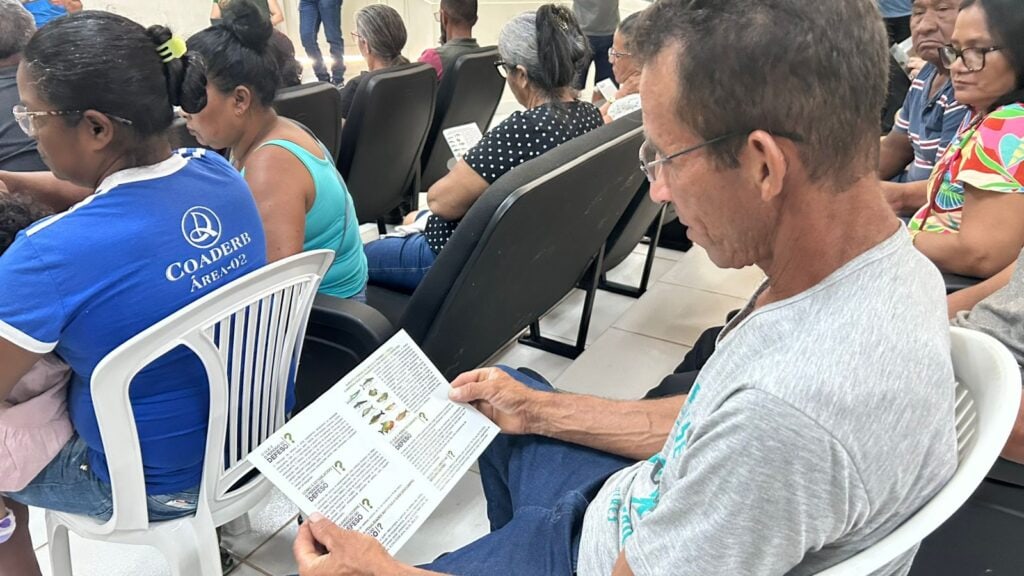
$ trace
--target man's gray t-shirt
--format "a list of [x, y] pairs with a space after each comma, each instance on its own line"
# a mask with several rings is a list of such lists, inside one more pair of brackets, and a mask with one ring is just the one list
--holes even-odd
[[975, 330], [991, 335], [1005, 345], [1014, 355], [1019, 365], [1024, 366], [1024, 302], [1024, 250], [1018, 256], [1016, 267], [1007, 285], [981, 301], [970, 312], [959, 312], [952, 321], [953, 325]]
[[[871, 545], [897, 527], [939, 490], [955, 472], [954, 389], [943, 282], [937, 269], [914, 248], [902, 226], [893, 236], [858, 257], [809, 290], [788, 299], [752, 310], [757, 294], [720, 336], [716, 352], [705, 365], [660, 454], [611, 476], [586, 512], [581, 541], [578, 574], [582, 576], [609, 575], [621, 550], [635, 575], [812, 575]], [[907, 574], [912, 557], [912, 550], [877, 574]]]

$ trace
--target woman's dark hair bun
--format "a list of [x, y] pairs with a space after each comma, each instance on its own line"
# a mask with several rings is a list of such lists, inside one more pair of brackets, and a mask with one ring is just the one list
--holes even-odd
[[543, 72], [535, 79], [543, 90], [550, 91], [571, 85], [583, 62], [589, 58], [590, 50], [583, 33], [572, 12], [564, 6], [552, 4], [546, 4], [539, 7], [536, 12], [537, 55]]
[[[163, 63], [164, 72], [169, 100], [172, 106], [180, 106], [183, 85], [185, 81], [187, 64], [183, 58], [175, 58]], [[166, 26], [154, 25], [146, 29], [146, 33], [154, 45], [154, 51], [172, 38], [173, 34]]]
[[218, 26], [225, 28], [245, 47], [262, 54], [266, 51], [273, 32], [273, 27], [270, 22], [251, 0], [228, 0], [222, 8], [222, 19]]

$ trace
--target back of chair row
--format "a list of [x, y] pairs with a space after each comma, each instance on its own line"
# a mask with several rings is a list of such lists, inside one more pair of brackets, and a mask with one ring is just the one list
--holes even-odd
[[564, 144], [512, 170], [491, 185], [471, 209], [407, 305], [400, 324], [421, 346], [447, 378], [476, 367], [557, 303], [579, 281], [635, 195], [643, 177], [635, 159], [643, 137], [640, 113], [636, 113]]

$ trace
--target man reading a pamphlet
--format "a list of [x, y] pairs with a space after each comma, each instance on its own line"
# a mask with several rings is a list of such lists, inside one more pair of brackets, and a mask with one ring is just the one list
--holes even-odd
[[[506, 368], [487, 368], [463, 374], [452, 383], [451, 399], [472, 404], [503, 430], [478, 460], [492, 533], [419, 569], [400, 564], [374, 539], [313, 515], [302, 527], [293, 548], [302, 576], [371, 574], [544, 575], [673, 575], [677, 576], [814, 574], [871, 546], [899, 526], [942, 488], [957, 467], [954, 431], [954, 385], [943, 283], [937, 270], [912, 245], [907, 231], [883, 199], [876, 173], [879, 144], [877, 120], [887, 85], [886, 33], [874, 0], [661, 0], [645, 10], [637, 33], [646, 138], [639, 155], [655, 201], [672, 202], [689, 235], [721, 267], [759, 266], [768, 278], [726, 328], [688, 396], [645, 401], [616, 401], [552, 391], [551, 387]], [[906, 575], [917, 549], [913, 549], [874, 574]]]

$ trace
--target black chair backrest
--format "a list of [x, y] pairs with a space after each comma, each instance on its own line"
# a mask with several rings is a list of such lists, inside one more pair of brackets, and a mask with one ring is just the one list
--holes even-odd
[[615, 226], [605, 245], [605, 254], [601, 273], [605, 272], [617, 266], [625, 260], [649, 230], [652, 222], [660, 212], [662, 206], [650, 199], [649, 193], [650, 189], [648, 182], [645, 177], [619, 222]]
[[342, 129], [342, 141], [337, 164], [353, 197], [359, 222], [375, 221], [399, 205], [419, 168], [419, 161], [435, 104], [437, 79], [435, 70], [426, 64], [410, 64], [371, 72], [361, 79], [348, 117]]
[[426, 190], [448, 172], [448, 161], [453, 157], [451, 150], [442, 134], [444, 129], [475, 122], [483, 133], [487, 130], [498, 105], [506, 83], [493, 65], [500, 58], [496, 46], [481, 48], [461, 55], [450, 70], [446, 71], [441, 80], [432, 122], [422, 154], [422, 173], [421, 190]]
[[636, 113], [570, 141], [508, 172], [490, 187], [472, 207], [408, 303], [401, 324], [448, 378], [477, 366], [562, 299], [578, 282], [637, 192], [642, 176], [637, 165], [637, 153], [643, 138], [640, 112]]
[[283, 89], [278, 92], [273, 106], [280, 115], [298, 122], [307, 127], [324, 145], [335, 158], [340, 148], [341, 136], [341, 98], [338, 89], [330, 83], [317, 82]]

